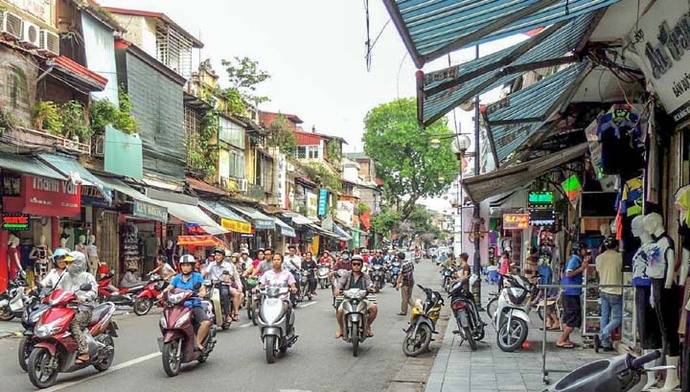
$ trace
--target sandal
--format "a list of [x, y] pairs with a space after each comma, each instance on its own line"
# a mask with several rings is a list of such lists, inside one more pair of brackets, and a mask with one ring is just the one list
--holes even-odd
[[335, 338], [338, 339], [339, 339], [343, 337], [343, 332], [339, 331], [335, 333], [337, 334], [336, 335]]
[[76, 364], [83, 364], [89, 361], [90, 357], [88, 353], [86, 353], [78, 355], [75, 361]]
[[367, 333], [367, 337], [373, 337], [374, 335], [373, 331], [369, 330]]
[[561, 343], [563, 344], [556, 343], [556, 347], [562, 349], [572, 349], [576, 347], [576, 346], [574, 343], [570, 342], [566, 343]]

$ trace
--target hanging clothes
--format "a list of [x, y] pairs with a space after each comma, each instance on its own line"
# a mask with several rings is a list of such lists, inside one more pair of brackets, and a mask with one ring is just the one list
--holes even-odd
[[601, 145], [601, 163], [603, 172], [607, 174], [619, 174], [640, 169], [644, 166], [644, 147], [641, 128], [639, 123], [640, 117], [629, 104], [615, 104], [604, 114], [597, 119], [597, 136]]

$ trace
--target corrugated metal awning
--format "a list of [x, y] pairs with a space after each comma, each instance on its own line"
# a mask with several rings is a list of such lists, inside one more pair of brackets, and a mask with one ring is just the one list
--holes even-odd
[[36, 158], [31, 156], [18, 155], [2, 152], [0, 155], [0, 168], [6, 169], [20, 173], [62, 180], [66, 180], [68, 178]]
[[83, 185], [96, 187], [103, 196], [108, 202], [112, 201], [112, 192], [107, 188], [101, 180], [85, 168], [75, 158], [68, 156], [55, 154], [43, 153], [38, 155], [38, 157], [56, 170], [62, 173], [69, 178], [73, 179], [78, 175]]
[[199, 201], [199, 206], [222, 218], [230, 219], [236, 221], [246, 223], [250, 223], [232, 210], [217, 202], [208, 200]]
[[280, 220], [279, 218], [275, 217], [274, 220], [281, 234], [282, 235], [286, 237], [293, 237], [293, 238], [297, 236], [294, 228], [293, 228]]
[[224, 228], [215, 221], [196, 205], [184, 204], [160, 200], [156, 200], [155, 203], [167, 208], [169, 214], [188, 224], [199, 226], [201, 228], [207, 233], [211, 235], [216, 235], [228, 233], [229, 231]]
[[572, 65], [565, 69], [546, 77], [540, 81], [528, 87], [518, 91], [499, 101], [489, 106], [485, 115], [494, 152], [496, 162], [502, 162], [541, 128], [551, 115], [567, 104], [584, 77], [590, 69], [590, 63], [586, 61], [581, 63]]
[[384, 0], [387, 9], [417, 67], [421, 68], [427, 62], [455, 50], [518, 33], [572, 19], [578, 16], [596, 11], [615, 3], [620, 0], [482, 0]]
[[587, 14], [566, 22], [561, 22], [550, 27], [530, 39], [494, 53], [471, 61], [426, 74], [421, 86], [418, 90], [419, 121], [426, 126], [437, 120], [459, 105], [479, 94], [510, 82], [529, 70], [577, 61], [573, 53], [585, 42], [596, 25], [599, 15]]
[[512, 191], [528, 184], [535, 179], [554, 168], [577, 159], [585, 154], [588, 149], [587, 143], [582, 144], [546, 156], [541, 158], [529, 161], [481, 175], [463, 179], [463, 186], [469, 197], [475, 202], [480, 202], [491, 196], [498, 195], [503, 193]]
[[275, 230], [275, 220], [271, 217], [270, 217], [255, 209], [247, 206], [236, 205], [232, 204], [234, 205], [230, 205], [231, 208], [248, 217], [252, 220], [255, 228], [261, 230]]

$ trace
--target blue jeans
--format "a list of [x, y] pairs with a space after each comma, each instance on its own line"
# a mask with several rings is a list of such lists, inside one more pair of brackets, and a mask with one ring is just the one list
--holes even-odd
[[611, 332], [621, 325], [622, 317], [622, 296], [603, 293], [600, 293], [601, 307], [601, 321], [600, 319], [601, 330], [599, 336], [601, 342], [604, 347], [612, 347]]

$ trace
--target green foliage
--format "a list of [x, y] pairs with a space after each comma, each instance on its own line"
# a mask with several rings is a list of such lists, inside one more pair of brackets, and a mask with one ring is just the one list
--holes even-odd
[[356, 215], [360, 216], [366, 213], [371, 212], [371, 210], [370, 206], [364, 203], [358, 203], [356, 207]]
[[256, 93], [257, 86], [266, 80], [270, 78], [270, 74], [259, 68], [258, 62], [247, 57], [235, 57], [230, 60], [222, 60], [222, 65], [226, 68], [226, 72], [231, 86], [223, 91], [223, 95], [228, 103], [228, 110], [231, 114], [240, 115], [244, 114], [249, 104], [257, 104], [268, 101], [268, 98], [264, 96], [258, 96]]
[[8, 129], [14, 129], [18, 124], [17, 120], [13, 114], [5, 109], [0, 107], [0, 136]]
[[131, 114], [132, 105], [127, 92], [121, 88], [118, 93], [119, 108], [106, 99], [92, 101], [90, 113], [92, 129], [97, 133], [101, 133], [105, 132], [105, 127], [110, 124], [115, 128], [125, 133], [130, 134], [137, 133], [137, 124]]
[[314, 182], [333, 191], [340, 191], [342, 188], [342, 183], [340, 177], [322, 163], [317, 161], [311, 161], [304, 164], [302, 167], [305, 171], [309, 179]]
[[392, 230], [397, 229], [398, 225], [400, 221], [400, 215], [398, 212], [391, 209], [386, 208], [374, 215], [371, 221], [373, 230], [377, 233], [385, 236], [389, 234]]
[[269, 134], [267, 140], [268, 146], [275, 147], [279, 147], [282, 153], [289, 155], [293, 155], [296, 149], [297, 145], [296, 139], [294, 133], [288, 125], [288, 120], [283, 115], [279, 115], [270, 125], [268, 130]]
[[78, 137], [81, 142], [87, 142], [91, 137], [93, 132], [87, 121], [84, 108], [80, 102], [73, 100], [71, 100], [59, 106], [63, 124], [62, 135], [71, 140], [74, 136]]
[[198, 134], [189, 136], [186, 143], [187, 151], [187, 162], [190, 169], [200, 175], [205, 179], [210, 180], [214, 179], [217, 174], [218, 166], [218, 149], [214, 144], [214, 140], [217, 136], [220, 128], [220, 122], [218, 114], [214, 109], [206, 112], [201, 122], [201, 128]]
[[[423, 197], [433, 197], [441, 195], [448, 188], [450, 179], [455, 178], [458, 173], [458, 163], [451, 149], [451, 138], [443, 139], [439, 149], [433, 149], [429, 142], [433, 137], [452, 134], [445, 120], [439, 120], [425, 129], [419, 126], [416, 116], [416, 101], [412, 98], [403, 98], [377, 106], [368, 113], [365, 119], [364, 150], [375, 162], [377, 172], [383, 181], [386, 200], [399, 200], [404, 196], [409, 196], [400, 210], [403, 221], [413, 212], [416, 201]], [[441, 182], [437, 180], [442, 177], [447, 180]]]
[[32, 122], [33, 127], [43, 130], [55, 135], [61, 135], [64, 124], [57, 104], [51, 101], [41, 101], [35, 104]]
[[432, 232], [433, 233], [438, 231], [436, 227], [432, 224], [432, 216], [430, 212], [424, 207], [419, 205], [415, 205], [413, 210], [410, 214], [407, 220], [411, 225], [411, 229], [415, 234], [419, 234]]
[[326, 154], [326, 159], [330, 162], [339, 168], [342, 160], [342, 145], [340, 140], [333, 139], [327, 143]]

